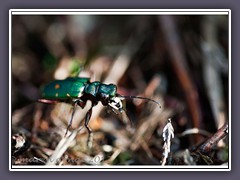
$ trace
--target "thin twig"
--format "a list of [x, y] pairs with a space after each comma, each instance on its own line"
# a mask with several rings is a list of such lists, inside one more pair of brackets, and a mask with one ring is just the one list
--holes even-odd
[[225, 123], [217, 132], [204, 143], [197, 149], [199, 150], [201, 154], [206, 154], [212, 151], [215, 146], [216, 146], [218, 142], [224, 138], [228, 133], [228, 123]]

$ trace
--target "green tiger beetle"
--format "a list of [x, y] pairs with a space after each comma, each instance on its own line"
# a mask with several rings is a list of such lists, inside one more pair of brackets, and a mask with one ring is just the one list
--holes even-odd
[[118, 111], [122, 114], [123, 109], [122, 100], [127, 99], [131, 99], [136, 98], [150, 101], [155, 103], [161, 107], [159, 102], [148, 98], [135, 96], [124, 96], [117, 93], [117, 86], [113, 84], [104, 84], [98, 81], [90, 82], [90, 78], [76, 77], [69, 77], [64, 80], [56, 80], [51, 82], [42, 88], [41, 97], [43, 98], [37, 101], [44, 103], [50, 103], [65, 102], [73, 104], [73, 110], [71, 115], [71, 119], [69, 120], [65, 136], [71, 126], [76, 107], [79, 106], [84, 109], [87, 101], [90, 100], [92, 104], [85, 117], [84, 125], [88, 132], [88, 139], [87, 144], [90, 148], [90, 139], [92, 139], [92, 130], [88, 126], [89, 121], [91, 117], [93, 107], [97, 105], [100, 100], [103, 106], [107, 106], [108, 107], [115, 112]]

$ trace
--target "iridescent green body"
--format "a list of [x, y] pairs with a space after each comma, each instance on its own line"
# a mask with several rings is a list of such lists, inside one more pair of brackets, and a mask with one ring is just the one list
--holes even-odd
[[88, 78], [68, 77], [70, 78], [68, 78], [64, 80], [56, 80], [50, 83], [43, 87], [42, 92], [42, 98], [46, 99], [61, 100], [67, 99], [70, 98], [79, 98], [82, 94], [86, 85], [86, 84], [90, 83]]
[[[102, 94], [105, 94], [106, 96], [113, 97], [116, 95], [117, 91], [117, 87], [113, 84], [111, 84], [107, 85], [97, 81], [93, 82], [89, 82], [89, 78], [71, 77], [70, 77], [64, 80], [56, 80], [50, 83], [43, 87], [42, 92], [42, 98], [52, 100], [60, 100], [75, 99], [83, 97], [85, 99], [89, 99], [88, 98], [83, 96], [93, 96], [95, 98], [96, 98]], [[91, 99], [93, 98], [89, 97]]]
[[102, 93], [106, 94], [110, 96], [115, 96], [117, 91], [116, 85], [112, 84], [107, 85], [97, 81], [95, 82], [93, 82], [86, 85], [84, 91], [85, 93], [90, 94], [96, 97], [98, 94]]

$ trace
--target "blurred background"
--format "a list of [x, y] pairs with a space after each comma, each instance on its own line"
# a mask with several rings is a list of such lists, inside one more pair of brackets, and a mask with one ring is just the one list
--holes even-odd
[[[199, 152], [199, 147], [209, 138], [228, 122], [229, 82], [228, 70], [229, 60], [229, 31], [227, 15], [176, 15], [172, 16], [142, 15], [12, 15], [12, 48], [12, 87], [11, 91], [12, 117], [12, 154], [14, 158], [13, 165], [40, 165], [49, 164], [49, 158], [56, 154], [59, 160], [53, 164], [62, 165], [76, 165], [91, 164], [114, 165], [160, 165], [163, 157], [163, 129], [170, 117], [174, 130], [175, 137], [171, 141], [171, 151], [167, 160], [167, 165], [220, 165], [228, 162], [228, 139], [217, 140], [217, 145], [211, 148], [209, 152]], [[126, 114], [114, 114], [100, 104], [93, 109], [93, 115], [89, 124], [94, 134], [92, 151], [90, 153], [86, 147], [87, 133], [85, 128], [75, 135], [74, 139], [63, 147], [61, 153], [57, 147], [64, 135], [71, 114], [72, 106], [66, 103], [50, 104], [42, 104], [36, 101], [40, 96], [40, 88], [51, 81], [57, 79], [64, 79], [70, 76], [88, 77], [93, 81], [100, 81], [104, 83], [115, 83], [118, 87], [118, 93], [122, 95], [135, 95], [150, 98], [160, 102], [162, 106], [161, 109], [151, 102], [130, 99], [124, 102]], [[75, 115], [71, 131], [80, 127], [88, 109], [79, 107]]]

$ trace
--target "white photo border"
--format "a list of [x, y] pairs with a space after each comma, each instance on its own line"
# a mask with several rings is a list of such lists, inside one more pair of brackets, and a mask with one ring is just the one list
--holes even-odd
[[[9, 156], [9, 170], [12, 171], [231, 171], [231, 10], [229, 9], [10, 9], [9, 12], [9, 92]], [[44, 166], [32, 166], [28, 165], [24, 166], [12, 165], [11, 149], [12, 115], [11, 92], [12, 88], [11, 83], [12, 70], [11, 66], [12, 56], [12, 16], [15, 15], [228, 15], [229, 29], [228, 44], [229, 42], [229, 57], [228, 55], [229, 63], [229, 73], [228, 71], [229, 88], [228, 86], [229, 94], [228, 100], [229, 106], [229, 157], [228, 166], [215, 166], [210, 165], [204, 166], [163, 166], [157, 165], [125, 166], [114, 166], [116, 165], [108, 166]]]

